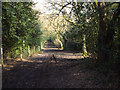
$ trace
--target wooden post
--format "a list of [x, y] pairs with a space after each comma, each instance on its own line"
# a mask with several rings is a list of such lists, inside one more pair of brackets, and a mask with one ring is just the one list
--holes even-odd
[[37, 52], [39, 52], [40, 51], [40, 47], [38, 45], [37, 47]]
[[43, 45], [41, 41], [41, 49], [43, 49]]
[[1, 47], [1, 55], [2, 67], [3, 69], [3, 49]]
[[20, 47], [20, 58], [22, 61], [22, 47]]
[[28, 44], [28, 56], [30, 56], [30, 46]]

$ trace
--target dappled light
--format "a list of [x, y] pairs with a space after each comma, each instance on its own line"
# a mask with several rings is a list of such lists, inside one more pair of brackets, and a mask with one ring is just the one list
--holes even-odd
[[[4, 64], [3, 73], [4, 77], [3, 78], [3, 83], [6, 83], [6, 86], [4, 85], [2, 86], [7, 87], [24, 87], [32, 87], [36, 88], [45, 87], [66, 87], [75, 87], [73, 86], [79, 87], [83, 87], [81, 86], [88, 87], [100, 87], [100, 86], [95, 84], [98, 83], [94, 81], [95, 77], [94, 76], [96, 75], [95, 72], [98, 73], [98, 72], [91, 70], [89, 70], [89, 66], [88, 68], [84, 66], [88, 66], [87, 64], [94, 63], [89, 58], [84, 59], [84, 58], [81, 53], [74, 52], [64, 51], [59, 50], [55, 51], [57, 49], [53, 49], [55, 46], [51, 44], [51, 46], [45, 48], [43, 53], [41, 54], [35, 54], [31, 57], [27, 57], [26, 59], [18, 59], [13, 62], [9, 62], [11, 61], [9, 60], [5, 66]], [[10, 78], [8, 81], [9, 83], [12, 79], [13, 83], [10, 84], [5, 81], [5, 78]], [[55, 55], [56, 61], [52, 58], [53, 53]], [[10, 76], [6, 76], [6, 72], [7, 74], [9, 70], [10, 74]], [[15, 82], [19, 80], [21, 82]], [[15, 62], [19, 62], [15, 64], [14, 66]], [[13, 76], [14, 78], [13, 80], [12, 78]], [[85, 63], [88, 62], [89, 60], [89, 63]], [[10, 60], [13, 61], [15, 60]], [[60, 84], [62, 85], [59, 85]]]
[[78, 2], [78, 0], [70, 0], [72, 1], [64, 0], [60, 0], [59, 2], [47, 0], [33, 0], [33, 2], [2, 2], [2, 24], [1, 29], [2, 27], [2, 33], [0, 39], [2, 42], [0, 49], [0, 56], [1, 60], [0, 67], [2, 67], [2, 88], [63, 88], [120, 88], [120, 24], [119, 26], [120, 20], [120, 2], [105, 2], [105, 0], [102, 0], [102, 2], [96, 1], [98, 0], [92, 2], [89, 0], [89, 2]]
[[80, 74], [78, 73], [74, 73], [73, 76], [78, 76]]

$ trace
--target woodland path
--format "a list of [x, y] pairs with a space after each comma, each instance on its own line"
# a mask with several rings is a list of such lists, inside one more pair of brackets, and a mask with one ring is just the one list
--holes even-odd
[[[107, 87], [111, 87], [116, 86], [113, 82], [108, 84], [106, 83], [105, 82], [106, 79], [100, 79], [103, 78], [105, 78], [105, 76], [96, 72], [95, 70], [90, 69], [90, 66], [89, 66], [92, 60], [88, 59], [84, 59], [82, 55], [80, 53], [76, 52], [64, 51], [60, 50], [54, 46], [53, 45], [52, 43], [48, 42], [46, 42], [46, 43], [43, 54], [36, 54], [32, 56], [22, 60], [23, 61], [17, 60], [11, 60], [8, 62], [4, 62], [3, 75], [2, 81], [3, 83], [3, 88], [92, 88]], [[51, 56], [51, 54], [54, 54], [56, 58], [57, 62], [57, 64], [54, 60], [50, 60]], [[98, 77], [102, 77], [100, 78]]]

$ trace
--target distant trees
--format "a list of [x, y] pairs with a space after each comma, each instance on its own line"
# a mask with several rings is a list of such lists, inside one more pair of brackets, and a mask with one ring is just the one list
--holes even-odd
[[44, 18], [43, 23], [46, 23], [42, 25], [44, 25], [43, 31], [46, 32], [44, 31], [48, 32], [48, 35], [51, 40], [52, 38], [52, 40], [56, 45], [56, 46], [60, 48], [60, 46], [62, 50], [64, 47], [64, 50], [66, 45], [67, 39], [67, 38], [65, 34], [67, 31], [68, 33], [68, 28], [69, 24], [63, 17], [62, 15], [58, 16], [56, 14], [58, 13], [51, 13], [53, 14], [46, 15], [42, 18]]
[[[69, 40], [73, 40], [74, 42], [81, 43], [80, 45], [79, 43], [80, 47], [82, 43], [83, 47], [82, 49], [85, 56], [87, 53], [87, 51], [95, 55], [96, 58], [98, 58], [98, 62], [102, 62], [109, 61], [114, 57], [117, 57], [114, 55], [120, 51], [114, 48], [115, 44], [116, 45], [120, 45], [115, 43], [119, 43], [119, 41], [115, 41], [117, 37], [118, 39], [119, 37], [119, 32], [118, 30], [119, 26], [118, 24], [120, 20], [120, 3], [111, 2], [77, 2], [71, 1], [73, 2], [62, 1], [64, 2], [59, 3], [61, 2], [55, 3], [57, 2], [49, 2], [54, 9], [59, 10], [59, 16], [61, 12], [64, 17], [64, 19], [70, 23], [71, 25], [69, 28], [69, 32], [73, 32], [71, 33], [69, 33], [63, 34], [68, 37], [66, 38]], [[68, 13], [66, 10], [67, 8], [69, 11]], [[116, 46], [118, 47], [120, 46]], [[118, 57], [118, 54], [117, 55]]]
[[63, 49], [66, 49], [67, 39], [66, 35], [65, 35], [67, 31], [68, 33], [68, 29], [69, 23], [63, 18], [62, 14], [61, 16], [56, 16], [50, 15], [49, 19], [48, 19], [50, 23], [50, 25], [56, 34], [56, 36], [58, 40], [61, 45], [62, 50]]

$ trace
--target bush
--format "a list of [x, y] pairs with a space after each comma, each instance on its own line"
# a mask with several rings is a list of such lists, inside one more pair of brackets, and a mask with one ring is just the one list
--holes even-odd
[[74, 42], [67, 42], [66, 48], [67, 47], [66, 49], [69, 50], [82, 50], [82, 45]]

